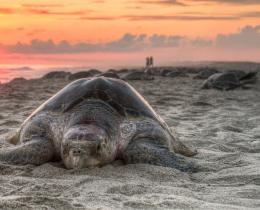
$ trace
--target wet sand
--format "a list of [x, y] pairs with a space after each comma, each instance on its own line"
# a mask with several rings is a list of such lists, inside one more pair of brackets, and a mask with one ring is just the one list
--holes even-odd
[[[259, 82], [250, 90], [239, 89], [232, 91], [223, 92], [215, 90], [199, 90], [203, 81], [192, 79], [191, 74], [190, 77], [179, 78], [156, 77], [154, 81], [140, 81], [130, 82], [146, 99], [176, 133], [183, 142], [198, 149], [199, 154], [193, 159], [209, 171], [190, 174], [181, 172], [175, 169], [144, 164], [124, 165], [119, 161], [101, 168], [76, 170], [65, 170], [60, 163], [48, 163], [37, 167], [29, 165], [25, 166], [16, 166], [0, 163], [0, 209], [154, 209], [260, 209], [260, 86]], [[13, 83], [0, 86], [0, 135], [1, 139], [17, 129], [24, 119], [37, 107], [69, 82], [64, 79], [56, 79], [44, 80], [38, 80], [18, 81]], [[2, 140], [2, 147], [7, 146]]]

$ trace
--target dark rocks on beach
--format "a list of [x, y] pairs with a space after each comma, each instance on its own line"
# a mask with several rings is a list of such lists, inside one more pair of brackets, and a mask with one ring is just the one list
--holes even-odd
[[219, 71], [215, 69], [210, 68], [206, 68], [202, 70], [193, 78], [198, 79], [207, 79], [214, 74], [219, 73]]
[[[170, 73], [173, 72], [175, 72], [171, 75], [175, 77], [178, 74], [178, 76], [187, 76], [187, 74], [195, 74], [202, 70], [200, 69], [202, 68], [194, 67], [180, 67], [176, 66], [178, 67], [156, 67], [150, 68], [146, 70], [148, 74], [156, 76], [166, 76]], [[182, 73], [175, 73], [177, 72], [181, 72]]]
[[103, 73], [97, 76], [101, 76], [113, 78], [120, 79], [120, 77], [115, 73], [110, 72], [107, 72]]
[[116, 72], [118, 73], [126, 73], [132, 71], [129, 69], [121, 69]]
[[105, 72], [107, 73], [117, 73], [118, 71], [114, 69], [110, 69]]
[[[151, 67], [153, 68], [148, 68], [144, 69], [144, 72], [149, 75], [159, 76], [160, 74], [160, 69], [156, 67]], [[139, 70], [134, 70], [137, 71]]]
[[18, 77], [20, 78], [15, 78], [10, 81], [9, 84], [20, 83], [27, 81], [28, 80], [22, 77]]
[[95, 69], [91, 69], [86, 72], [88, 72], [92, 74], [93, 75], [97, 75], [103, 73], [99, 70]]
[[96, 75], [88, 71], [81, 71], [83, 72], [78, 72], [70, 75], [69, 78], [70, 80], [74, 80], [83, 78], [95, 76]]
[[123, 77], [122, 75], [122, 79], [127, 80], [153, 80], [154, 78], [154, 77], [142, 71], [132, 71], [134, 72], [130, 72], [126, 74]]
[[187, 73], [186, 73], [182, 71], [172, 71], [168, 73], [164, 76], [169, 77], [188, 77]]
[[184, 77], [188, 76], [186, 72], [179, 68], [171, 67], [167, 67], [169, 68], [154, 69], [151, 71], [150, 72], [151, 75], [161, 76], [168, 77]]
[[155, 76], [164, 76], [168, 73], [174, 70], [176, 68], [172, 67], [150, 67], [152, 68], [148, 68], [144, 69], [144, 72], [147, 74]]
[[196, 67], [178, 67], [177, 69], [189, 74], [196, 74], [200, 72], [200, 71], [204, 69], [205, 68], [198, 67], [194, 66]]
[[55, 79], [60, 78], [67, 79], [71, 74], [70, 72], [60, 71], [52, 71], [54, 72], [50, 72], [43, 76], [42, 79]]
[[165, 76], [173, 71], [173, 69], [164, 69], [160, 70], [160, 74], [159, 72], [160, 76]]

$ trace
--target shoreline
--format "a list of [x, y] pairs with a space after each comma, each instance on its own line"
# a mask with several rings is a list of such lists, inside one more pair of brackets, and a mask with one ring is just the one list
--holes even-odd
[[[74, 66], [50, 65], [52, 66], [40, 65], [0, 65], [0, 70], [6, 74], [4, 75], [10, 75], [3, 78], [0, 77], [1, 84], [7, 83], [16, 78], [24, 77], [26, 79], [36, 79], [40, 78], [46, 74], [53, 71], [64, 71], [74, 73], [81, 71], [87, 71], [90, 69], [98, 69], [104, 72], [108, 71], [110, 69], [120, 70], [121, 69], [135, 69], [139, 70], [145, 68], [145, 67], [141, 65], [137, 66], [123, 66], [125, 65], [117, 66], [111, 66], [100, 68], [96, 67], [89, 67], [84, 65]], [[260, 63], [247, 61], [199, 61], [195, 62], [189, 61], [184, 62], [177, 62], [172, 65], [161, 65], [153, 67], [158, 69], [169, 68], [183, 67], [192, 68], [213, 68], [221, 70], [230, 70], [234, 69], [239, 70], [252, 71], [260, 69]]]

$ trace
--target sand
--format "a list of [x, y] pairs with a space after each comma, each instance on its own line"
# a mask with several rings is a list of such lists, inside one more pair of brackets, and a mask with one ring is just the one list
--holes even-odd
[[[115, 162], [102, 168], [75, 170], [65, 170], [60, 163], [48, 163], [37, 167], [29, 165], [25, 166], [14, 166], [0, 163], [0, 209], [118, 209], [240, 209], [260, 209], [260, 83], [256, 84], [252, 90], [237, 90], [225, 92], [214, 90], [200, 90], [202, 80], [194, 80], [191, 76], [187, 78], [166, 78], [158, 77], [153, 81], [137, 81], [131, 83], [149, 102], [176, 133], [183, 142], [198, 149], [199, 154], [193, 159], [208, 170], [202, 172], [190, 174], [181, 172], [175, 169], [144, 164], [123, 165], [120, 161]], [[22, 81], [0, 86], [0, 138], [3, 139], [18, 128], [21, 122], [38, 106], [70, 81], [60, 79], [54, 80], [38, 80]], [[0, 146], [4, 147], [6, 143], [2, 142]]]

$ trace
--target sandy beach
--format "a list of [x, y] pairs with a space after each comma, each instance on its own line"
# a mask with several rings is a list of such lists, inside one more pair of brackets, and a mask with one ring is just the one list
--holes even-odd
[[[251, 90], [239, 89], [231, 91], [201, 90], [202, 80], [193, 79], [193, 75], [189, 74], [188, 77], [178, 77], [172, 78], [156, 76], [155, 80], [145, 81], [129, 81], [140, 92], [175, 132], [184, 143], [198, 149], [199, 154], [192, 158], [207, 170], [196, 173], [184, 173], [175, 169], [144, 164], [123, 165], [119, 160], [105, 167], [92, 169], [70, 170], [64, 169], [60, 163], [49, 163], [36, 167], [31, 165], [23, 166], [16, 166], [0, 163], [0, 209], [92, 209], [206, 209], [260, 209], [260, 83], [255, 84]], [[64, 79], [35, 79], [33, 80], [19, 80], [6, 84], [0, 85], [0, 129], [1, 147], [9, 146], [4, 140], [6, 136], [15, 131], [27, 116], [43, 102], [71, 81]]]

